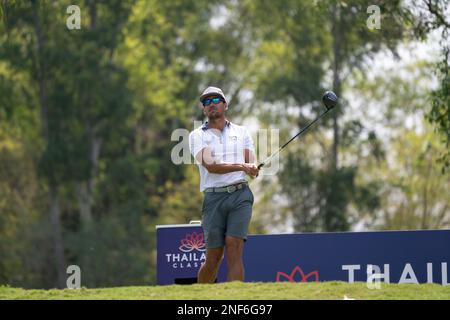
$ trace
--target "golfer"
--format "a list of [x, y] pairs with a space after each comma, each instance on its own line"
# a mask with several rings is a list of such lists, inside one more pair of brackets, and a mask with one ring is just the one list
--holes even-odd
[[253, 142], [246, 128], [235, 124], [226, 119], [225, 115], [228, 108], [228, 101], [220, 88], [214, 87], [208, 87], [200, 97], [204, 114], [209, 120], [189, 134], [190, 150], [198, 165], [200, 174], [200, 191], [204, 193], [202, 213], [202, 225], [204, 232], [206, 248], [206, 260], [199, 270], [198, 277], [198, 283], [214, 283], [225, 250], [228, 266], [228, 281], [244, 281], [244, 269], [242, 259], [244, 241], [246, 240], [251, 217], [254, 198], [247, 181], [247, 175], [253, 178], [258, 176], [259, 171], [257, 167]]

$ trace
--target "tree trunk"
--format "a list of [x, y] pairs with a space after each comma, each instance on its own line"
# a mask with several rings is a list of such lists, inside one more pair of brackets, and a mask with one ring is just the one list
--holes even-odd
[[50, 183], [49, 190], [49, 196], [50, 212], [51, 224], [53, 232], [53, 243], [57, 274], [57, 283], [59, 288], [64, 288], [66, 285], [66, 265], [65, 258], [63, 241], [62, 236], [60, 212], [58, 191], [58, 187], [54, 183]]
[[[92, 221], [92, 195], [95, 185], [95, 178], [97, 170], [97, 165], [101, 147], [101, 139], [96, 137], [93, 131], [94, 131], [88, 119], [85, 124], [89, 139], [88, 141], [89, 145], [89, 159], [90, 171], [87, 180], [78, 182], [76, 188], [79, 211], [82, 227], [85, 227], [90, 225]], [[90, 19], [90, 26], [91, 30], [95, 30], [97, 26], [97, 13], [95, 0], [89, 0], [88, 3]], [[91, 99], [87, 100], [91, 102]]]
[[91, 29], [95, 29], [97, 24], [97, 13], [95, 0], [89, 0], [88, 4], [90, 17], [91, 18], [90, 23]]
[[90, 151], [89, 158], [91, 170], [87, 181], [78, 182], [77, 187], [77, 194], [79, 209], [80, 216], [83, 227], [90, 225], [93, 219], [92, 216], [92, 195], [94, 191], [95, 187], [95, 178], [97, 175], [98, 166], [98, 162], [102, 144], [102, 139], [96, 136], [89, 127], [89, 137]]
[[[58, 187], [52, 174], [49, 171], [47, 178], [49, 186], [49, 199], [50, 217], [52, 228], [53, 247], [55, 258], [55, 265], [57, 273], [57, 286], [61, 288], [65, 287], [65, 268], [66, 264], [65, 259], [62, 232], [60, 215], [60, 211], [58, 195]], [[34, 15], [35, 19], [35, 32], [37, 40], [37, 52], [36, 56], [37, 76], [37, 80], [39, 88], [39, 99], [41, 119], [43, 126], [43, 132], [44, 140], [48, 143], [49, 139], [48, 116], [47, 96], [46, 85], [46, 67], [44, 57], [45, 39], [42, 30], [42, 26], [40, 18], [40, 11], [38, 1], [32, 1], [35, 13]]]
[[433, 162], [432, 163], [432, 158], [429, 158], [427, 162], [427, 170], [425, 178], [425, 184], [423, 188], [423, 200], [422, 204], [423, 204], [422, 210], [421, 229], [427, 229], [428, 227], [428, 217], [430, 213], [428, 211], [428, 185], [430, 178]]
[[97, 136], [93, 132], [89, 135], [91, 136], [90, 141], [91, 139], [90, 152], [90, 156], [91, 170], [90, 177], [88, 181], [88, 189], [90, 196], [94, 190], [95, 186], [95, 178], [97, 175], [98, 167], [98, 163], [102, 145], [103, 139]]
[[36, 1], [33, 1], [35, 12], [35, 32], [37, 40], [37, 55], [36, 59], [37, 71], [37, 79], [39, 87], [39, 95], [40, 111], [41, 119], [43, 127], [43, 134], [46, 141], [48, 141], [48, 113], [45, 80], [46, 69], [45, 62], [43, 59], [43, 52], [45, 44], [45, 40], [43, 35], [39, 13], [39, 9]]
[[80, 216], [82, 226], [84, 227], [91, 224], [92, 220], [91, 205], [91, 196], [88, 190], [87, 183], [83, 181], [77, 183], [76, 189]]
[[[333, 55], [333, 90], [339, 98], [341, 95], [341, 80], [340, 73], [342, 72], [341, 67], [341, 53], [340, 32], [338, 24], [339, 16], [339, 7], [335, 4], [332, 9], [332, 27]], [[335, 171], [338, 167], [338, 157], [339, 135], [339, 127], [338, 123], [339, 113], [337, 109], [333, 114], [333, 134], [332, 157], [332, 161], [331, 166]]]
[[[333, 112], [333, 134], [332, 157], [332, 166], [334, 170], [337, 170], [338, 166], [338, 147], [340, 142], [339, 133], [339, 126], [338, 124], [339, 112]], [[335, 70], [333, 76], [333, 90], [336, 94], [339, 98], [341, 94], [340, 90], [341, 84], [338, 74], [339, 70]]]

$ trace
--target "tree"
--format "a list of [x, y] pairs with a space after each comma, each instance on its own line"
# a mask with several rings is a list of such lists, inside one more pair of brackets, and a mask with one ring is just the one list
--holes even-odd
[[[189, 185], [191, 174], [184, 166], [175, 166], [170, 160], [172, 145], [170, 137], [173, 130], [181, 127], [190, 128], [193, 119], [199, 119], [198, 96], [201, 87], [210, 81], [220, 81], [226, 85], [231, 78], [226, 71], [221, 75], [199, 66], [203, 60], [213, 64], [217, 71], [222, 68], [220, 60], [227, 57], [232, 65], [237, 46], [227, 46], [227, 51], [217, 53], [217, 46], [225, 47], [218, 39], [231, 43], [235, 36], [228, 37], [220, 28], [210, 29], [211, 11], [218, 6], [218, 2], [204, 1], [99, 1], [87, 0], [79, 3], [81, 11], [81, 30], [67, 30], [64, 13], [70, 1], [2, 2], [0, 61], [1, 93], [13, 90], [23, 96], [25, 101], [3, 95], [0, 99], [2, 112], [15, 114], [23, 124], [26, 119], [21, 110], [29, 108], [35, 117], [29, 127], [35, 130], [27, 136], [33, 148], [25, 155], [14, 154], [5, 158], [9, 164], [32, 154], [32, 166], [26, 163], [33, 172], [47, 200], [43, 204], [34, 198], [28, 206], [36, 208], [36, 219], [25, 225], [32, 231], [23, 243], [24, 253], [32, 249], [33, 242], [41, 244], [42, 252], [33, 256], [36, 267], [30, 274], [33, 280], [18, 282], [21, 286], [64, 287], [66, 264], [77, 264], [82, 268], [84, 286], [95, 286], [148, 282], [153, 280], [155, 262], [148, 257], [155, 252], [154, 227], [160, 214], [164, 214], [179, 191], [179, 185]], [[15, 251], [1, 249], [8, 257], [8, 271], [14, 261], [28, 262]], [[184, 202], [173, 217], [181, 221], [193, 208]], [[16, 176], [5, 174], [5, 190], [9, 190]], [[14, 136], [13, 126], [7, 126], [7, 142]], [[17, 228], [8, 241], [18, 238], [22, 231]], [[198, 189], [190, 199], [200, 201]], [[9, 270], [2, 279], [13, 279]], [[17, 211], [7, 215], [14, 218]], [[27, 107], [17, 108], [21, 102]], [[8, 72], [1, 72], [4, 65]], [[44, 269], [52, 270], [43, 274]]]
[[450, 203], [446, 193], [450, 186], [450, 175], [442, 174], [435, 163], [442, 149], [439, 136], [427, 125], [425, 132], [419, 134], [410, 130], [404, 130], [391, 148], [394, 152], [394, 157], [391, 162], [385, 162], [377, 171], [379, 176], [385, 183], [381, 197], [384, 210], [373, 224], [377, 228], [394, 230], [417, 229], [435, 229], [448, 228], [450, 224]]
[[[349, 204], [358, 200], [354, 195], [362, 194], [359, 190], [372, 190], [370, 186], [365, 187], [356, 185], [354, 180], [358, 172], [357, 164], [345, 162], [345, 149], [357, 141], [362, 130], [360, 121], [344, 122], [343, 115], [349, 102], [343, 99], [343, 85], [353, 70], [370, 63], [370, 58], [377, 52], [383, 49], [394, 50], [396, 45], [404, 36], [402, 21], [399, 16], [402, 10], [399, 2], [335, 1], [320, 1], [317, 5], [296, 1], [289, 1], [279, 5], [266, 3], [248, 6], [256, 12], [271, 12], [272, 24], [255, 32], [259, 37], [255, 64], [262, 75], [256, 83], [256, 97], [275, 106], [261, 119], [267, 123], [287, 123], [302, 127], [308, 123], [322, 111], [320, 98], [328, 83], [340, 98], [340, 104], [333, 112], [331, 127], [333, 136], [332, 143], [315, 135], [313, 141], [305, 137], [301, 147], [290, 146], [291, 153], [282, 167], [280, 178], [281, 192], [285, 194], [294, 217], [298, 217], [297, 230], [347, 230], [349, 226], [348, 216]], [[378, 5], [381, 9], [382, 30], [370, 30], [366, 23], [368, 16], [367, 11], [368, 5]], [[281, 131], [282, 135], [288, 137], [293, 133], [290, 127]], [[325, 118], [321, 125], [328, 129], [331, 122]]]
[[[449, 210], [445, 193], [449, 180], [448, 174], [440, 174], [439, 167], [435, 165], [438, 156], [446, 146], [440, 142], [440, 134], [434, 131], [424, 117], [431, 108], [429, 101], [429, 93], [433, 91], [435, 81], [432, 70], [435, 66], [434, 61], [417, 61], [406, 63], [399, 62], [394, 72], [390, 74], [391, 68], [382, 66], [368, 78], [358, 71], [353, 74], [353, 86], [348, 88], [364, 102], [364, 110], [376, 110], [377, 112], [367, 112], [363, 120], [371, 125], [368, 129], [383, 137], [377, 144], [368, 144], [358, 156], [361, 174], [357, 178], [357, 183], [378, 185], [376, 192], [380, 202], [375, 211], [364, 213], [358, 210], [359, 225], [367, 228], [386, 229], [432, 229], [445, 228], [448, 224]], [[381, 150], [381, 156], [369, 156], [380, 152], [375, 150]], [[403, 49], [409, 50], [409, 46]]]
[[449, 40], [450, 22], [448, 18], [448, 10], [450, 3], [448, 0], [422, 0], [404, 12], [404, 19], [416, 38], [420, 40], [426, 40], [428, 36], [434, 33], [440, 33], [441, 38], [439, 42], [441, 50], [441, 59], [436, 64], [434, 72], [438, 75], [440, 86], [430, 94], [433, 107], [429, 111], [427, 117], [430, 122], [435, 125], [436, 129], [442, 136], [447, 145], [447, 149], [442, 152], [441, 157], [436, 161], [441, 162], [443, 171], [447, 171], [450, 166], [450, 154], [448, 146], [450, 142], [450, 102], [449, 98], [450, 94], [449, 58], [450, 52]]

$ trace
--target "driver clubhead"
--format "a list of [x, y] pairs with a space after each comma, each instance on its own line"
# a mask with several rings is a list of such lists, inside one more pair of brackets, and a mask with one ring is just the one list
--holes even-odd
[[326, 91], [323, 96], [322, 99], [323, 102], [327, 110], [334, 108], [337, 104], [338, 98], [336, 94], [334, 92], [330, 91]]

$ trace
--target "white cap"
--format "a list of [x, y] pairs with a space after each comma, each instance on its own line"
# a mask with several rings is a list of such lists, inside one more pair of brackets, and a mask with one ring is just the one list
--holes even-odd
[[228, 105], [228, 101], [223, 92], [220, 88], [211, 86], [207, 88], [203, 91], [203, 92], [199, 99], [200, 101], [200, 102], [205, 98], [209, 96], [218, 95], [222, 97]]

